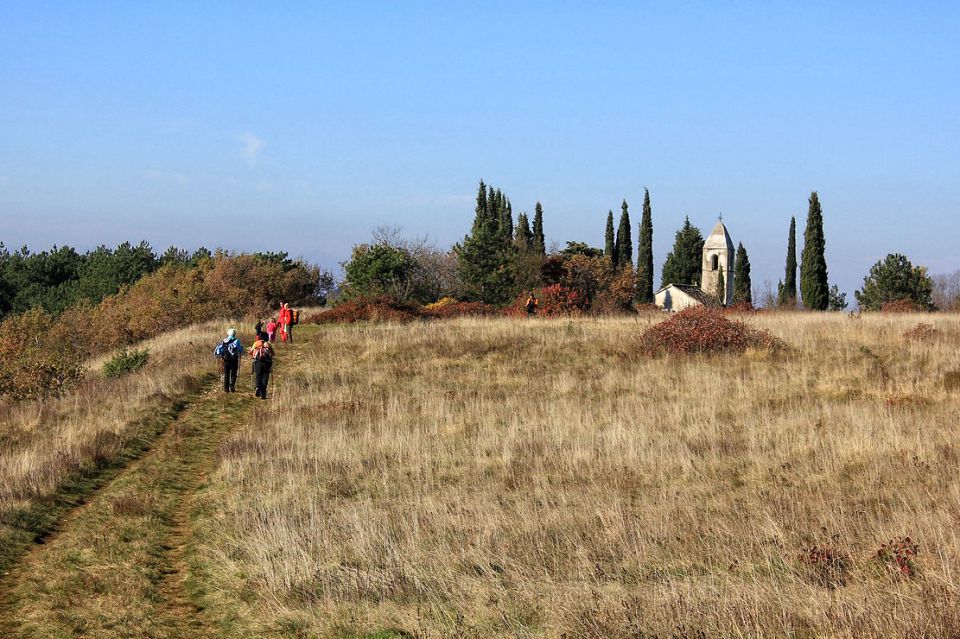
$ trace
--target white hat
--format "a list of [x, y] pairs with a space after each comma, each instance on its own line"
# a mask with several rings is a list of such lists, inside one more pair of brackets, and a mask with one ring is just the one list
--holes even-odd
[[228, 337], [232, 337], [231, 338], [236, 336], [236, 329], [234, 328], [229, 328], [227, 332]]

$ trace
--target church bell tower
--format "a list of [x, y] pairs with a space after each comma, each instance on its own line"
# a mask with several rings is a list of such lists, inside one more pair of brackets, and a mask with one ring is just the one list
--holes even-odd
[[724, 290], [723, 305], [731, 305], [734, 287], [733, 285], [734, 247], [730, 236], [721, 218], [711, 232], [704, 245], [703, 252], [701, 284], [701, 290], [708, 296], [715, 297], [717, 293], [718, 281], [722, 273], [723, 276]]

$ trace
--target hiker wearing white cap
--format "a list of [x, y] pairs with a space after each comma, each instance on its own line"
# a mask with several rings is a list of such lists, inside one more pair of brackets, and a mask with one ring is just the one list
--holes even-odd
[[235, 392], [235, 387], [241, 359], [244, 349], [239, 338], [237, 338], [235, 328], [230, 328], [227, 332], [226, 338], [221, 341], [213, 352], [220, 361], [221, 365], [224, 392], [230, 393]]

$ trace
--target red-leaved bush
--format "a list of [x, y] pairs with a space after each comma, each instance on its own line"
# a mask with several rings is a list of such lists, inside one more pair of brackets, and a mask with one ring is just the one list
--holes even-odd
[[927, 310], [915, 302], [907, 298], [904, 298], [884, 303], [881, 308], [881, 312], [889, 314], [896, 313], [917, 313], [924, 312]]
[[786, 345], [768, 332], [751, 327], [742, 322], [729, 319], [719, 310], [698, 306], [680, 312], [646, 330], [640, 337], [639, 348], [642, 353], [649, 355], [676, 354], [722, 354], [726, 353], [739, 354], [751, 348], [776, 351], [785, 349]]
[[[589, 300], [576, 291], [559, 284], [554, 284], [535, 291], [538, 299], [537, 315], [544, 317], [560, 317], [581, 316], [589, 306]], [[525, 307], [528, 293], [524, 293], [518, 296], [504, 311], [505, 316], [520, 317], [527, 314]]]
[[358, 297], [346, 301], [325, 312], [310, 317], [307, 321], [316, 324], [372, 322], [409, 322], [420, 319], [420, 309], [412, 304], [400, 301], [390, 296], [379, 296], [375, 297]]
[[893, 539], [882, 545], [876, 553], [875, 558], [893, 574], [904, 577], [914, 577], [917, 573], [916, 558], [919, 553], [919, 545], [909, 537]]
[[924, 323], [919, 323], [914, 327], [909, 329], [902, 334], [903, 338], [920, 341], [926, 341], [934, 339], [940, 335], [940, 331], [930, 324]]

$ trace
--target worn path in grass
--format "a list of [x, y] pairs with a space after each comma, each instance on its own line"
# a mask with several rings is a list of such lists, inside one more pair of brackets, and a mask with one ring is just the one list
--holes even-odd
[[[196, 507], [195, 495], [204, 489], [207, 475], [215, 466], [217, 450], [226, 435], [250, 422], [258, 400], [253, 397], [249, 374], [242, 374], [235, 395], [225, 395], [213, 384], [190, 404], [142, 457], [120, 470], [113, 479], [60, 521], [54, 533], [41, 540], [3, 579], [0, 589], [0, 638], [91, 637], [197, 638], [222, 636], [221, 620], [208, 619], [203, 610], [203, 584], [196, 577], [203, 572], [191, 562], [195, 540], [190, 531]], [[279, 349], [277, 369], [282, 379], [285, 358], [298, 355], [299, 345]]]

